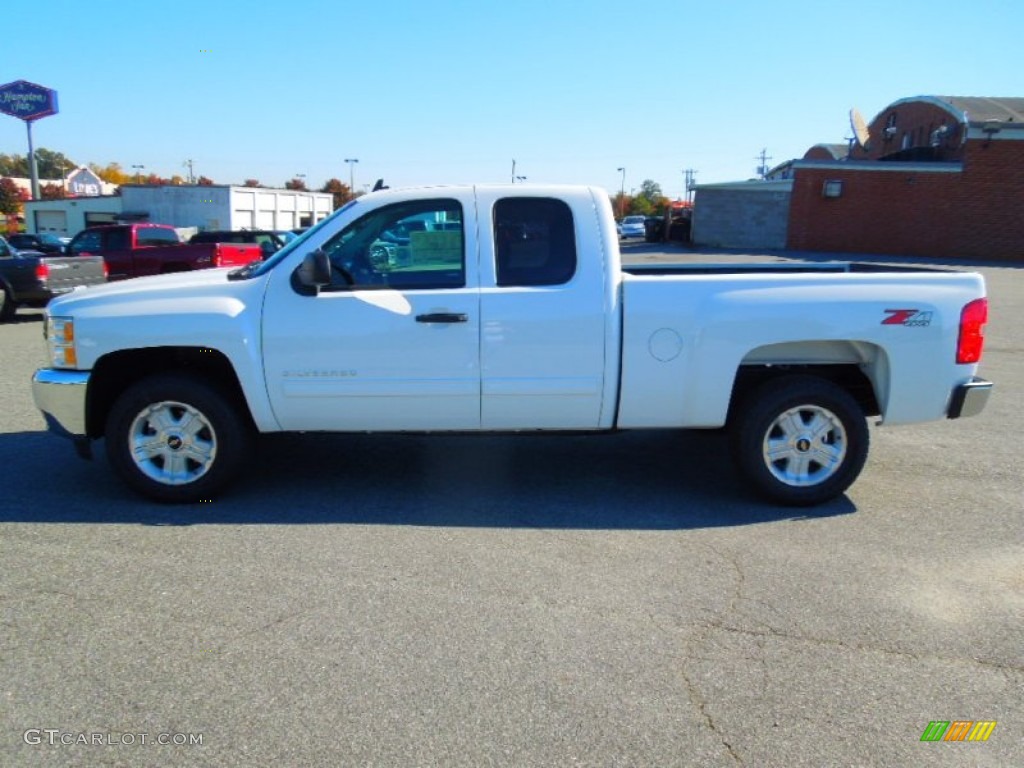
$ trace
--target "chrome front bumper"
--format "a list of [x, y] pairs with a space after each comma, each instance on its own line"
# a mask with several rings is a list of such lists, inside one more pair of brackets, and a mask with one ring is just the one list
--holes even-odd
[[42, 412], [50, 431], [65, 437], [77, 440], [87, 440], [86, 425], [86, 395], [90, 372], [53, 369], [39, 369], [32, 378], [33, 399], [36, 405]]
[[989, 381], [976, 377], [972, 381], [958, 386], [953, 391], [947, 414], [948, 418], [953, 419], [973, 416], [981, 413], [986, 405], [993, 386]]

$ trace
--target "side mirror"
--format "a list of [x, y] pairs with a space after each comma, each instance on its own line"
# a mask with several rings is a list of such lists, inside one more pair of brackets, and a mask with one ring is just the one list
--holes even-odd
[[293, 274], [293, 284], [305, 295], [316, 295], [321, 287], [331, 284], [331, 264], [327, 255], [321, 248], [306, 255], [302, 262]]

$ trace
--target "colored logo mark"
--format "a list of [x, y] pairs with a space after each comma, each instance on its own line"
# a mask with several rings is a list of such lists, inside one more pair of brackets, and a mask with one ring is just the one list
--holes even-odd
[[941, 741], [987, 741], [996, 726], [997, 721], [930, 721], [921, 736], [920, 741], [936, 742]]

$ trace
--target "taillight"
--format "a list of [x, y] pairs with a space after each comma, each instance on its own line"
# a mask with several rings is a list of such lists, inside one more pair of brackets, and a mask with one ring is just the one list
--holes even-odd
[[221, 248], [219, 244], [215, 244], [213, 251], [212, 265], [215, 269], [221, 267]]
[[980, 298], [965, 305], [961, 313], [956, 360], [957, 364], [970, 364], [977, 363], [981, 360], [984, 343], [984, 327], [988, 318], [988, 303], [986, 298]]
[[41, 262], [36, 265], [35, 272], [37, 279], [41, 281], [46, 281], [49, 276], [49, 266], [45, 263]]
[[107, 263], [104, 258], [102, 263], [103, 273], [105, 280], [109, 278], [109, 268]]

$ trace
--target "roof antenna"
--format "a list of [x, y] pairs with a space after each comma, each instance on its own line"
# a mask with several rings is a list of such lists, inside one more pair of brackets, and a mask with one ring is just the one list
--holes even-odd
[[377, 191], [389, 189], [389, 187], [385, 185], [382, 178], [376, 181], [372, 189], [372, 192], [377, 192]]

